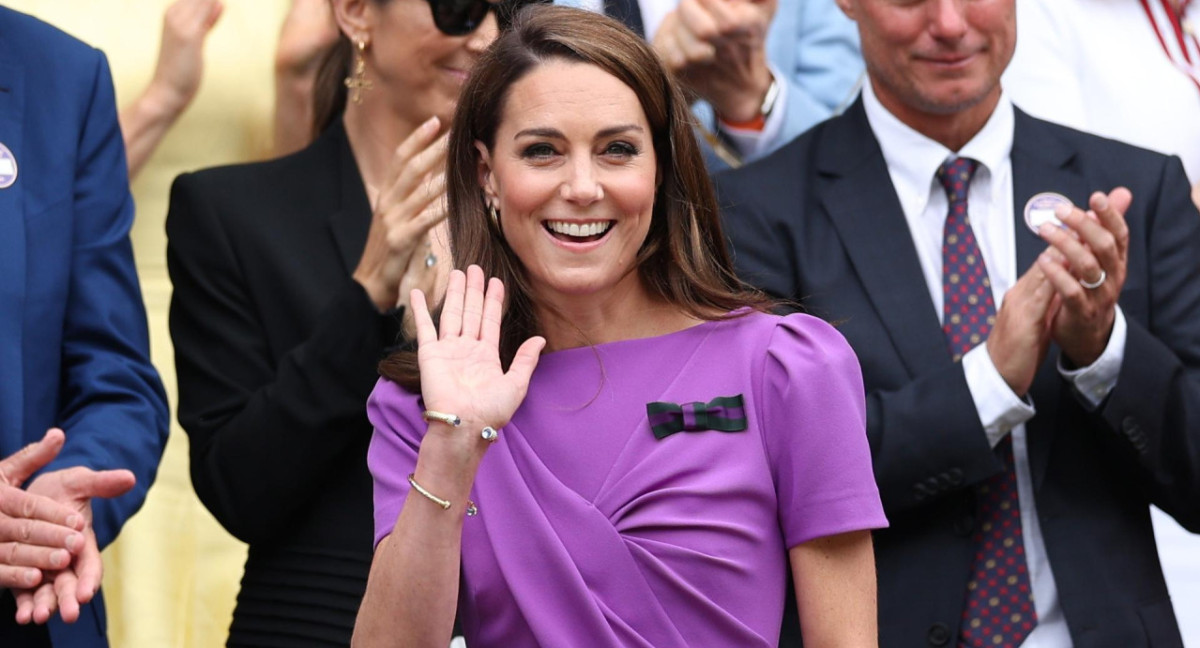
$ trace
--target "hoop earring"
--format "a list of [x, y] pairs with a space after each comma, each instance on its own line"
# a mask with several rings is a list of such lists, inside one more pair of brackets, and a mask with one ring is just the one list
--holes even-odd
[[362, 99], [362, 92], [373, 88], [373, 84], [370, 80], [366, 78], [365, 69], [365, 62], [363, 54], [367, 46], [366, 40], [362, 39], [355, 40], [356, 50], [354, 57], [353, 72], [343, 80], [347, 89], [351, 92], [350, 99], [356, 104], [360, 104]]
[[488, 213], [491, 220], [496, 228], [500, 230], [499, 215], [498, 211], [494, 205], [488, 205]]

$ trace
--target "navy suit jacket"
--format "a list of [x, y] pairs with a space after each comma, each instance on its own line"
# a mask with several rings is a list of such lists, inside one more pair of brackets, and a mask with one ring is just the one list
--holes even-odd
[[[153, 479], [168, 431], [167, 405], [161, 382], [149, 359], [147, 324], [129, 238], [133, 208], [109, 68], [100, 52], [31, 17], [0, 7], [0, 140], [16, 160], [17, 179], [0, 196], [0, 457], [40, 438], [50, 426], [63, 427], [67, 440], [62, 453], [46, 470], [82, 465], [97, 469], [128, 468], [136, 474], [137, 484], [131, 493], [115, 499], [93, 499], [94, 526], [101, 548], [113, 540], [124, 521], [139, 508]], [[54, 646], [105, 646], [102, 602], [86, 606], [77, 624], [51, 623]]]
[[[956, 639], [971, 567], [972, 533], [977, 515], [973, 486], [1002, 469], [988, 444], [960, 365], [951, 359], [895, 190], [860, 99], [846, 114], [822, 123], [769, 158], [717, 178], [740, 276], [777, 296], [800, 300], [810, 313], [834, 320], [860, 357], [868, 400], [868, 430], [877, 479], [891, 527], [876, 533], [881, 646], [951, 645]], [[1154, 502], [1192, 532], [1200, 528], [1200, 221], [1179, 160], [1037, 120], [1017, 110], [1012, 155], [1014, 203], [1019, 209], [1035, 193], [1054, 190], [1083, 205], [1092, 191], [1128, 186], [1135, 198], [1126, 216], [1130, 229], [1128, 276], [1119, 302], [1128, 320], [1128, 337], [1117, 385], [1097, 411], [1088, 411], [1055, 369], [1059, 353], [1053, 346], [1029, 393], [1038, 412], [1026, 425], [1037, 510], [1066, 621], [1077, 647], [1180, 646], [1181, 641], [1158, 560], [1147, 507]], [[1031, 232], [1015, 214], [1017, 272], [1027, 270], [1047, 245]]]

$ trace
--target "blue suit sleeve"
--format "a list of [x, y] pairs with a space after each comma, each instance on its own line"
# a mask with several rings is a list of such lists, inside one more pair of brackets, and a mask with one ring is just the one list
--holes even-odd
[[134, 214], [122, 137], [118, 123], [111, 75], [105, 57], [96, 51], [85, 121], [81, 126], [73, 192], [73, 241], [70, 262], [70, 287], [63, 332], [59, 421], [67, 436], [66, 447], [46, 471], [82, 465], [99, 470], [121, 468], [132, 470], [138, 481], [133, 490], [120, 498], [93, 500], [94, 527], [101, 548], [112, 542], [124, 521], [139, 508], [153, 479], [167, 438], [169, 421], [165, 394], [159, 378], [150, 361], [147, 324], [129, 236]]

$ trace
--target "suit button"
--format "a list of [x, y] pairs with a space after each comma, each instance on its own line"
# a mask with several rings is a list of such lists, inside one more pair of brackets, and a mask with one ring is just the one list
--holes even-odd
[[927, 635], [928, 643], [933, 646], [944, 646], [950, 641], [950, 631], [947, 625], [940, 623], [934, 623], [929, 629]]
[[971, 514], [965, 514], [954, 521], [953, 527], [956, 534], [965, 537], [971, 535], [974, 530], [975, 522], [975, 517]]
[[954, 486], [958, 486], [962, 484], [964, 476], [963, 471], [958, 468], [953, 468], [948, 471], [949, 481]]

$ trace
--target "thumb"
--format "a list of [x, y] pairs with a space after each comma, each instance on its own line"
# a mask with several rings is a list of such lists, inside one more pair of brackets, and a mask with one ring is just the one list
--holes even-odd
[[535, 336], [525, 341], [517, 351], [505, 377], [520, 383], [523, 388], [527, 388], [533, 372], [539, 361], [541, 350], [545, 347], [546, 341], [543, 337]]
[[109, 498], [121, 495], [132, 489], [136, 482], [136, 478], [132, 472], [124, 469], [99, 471], [84, 469], [64, 476], [64, 487], [72, 496], [90, 498], [98, 497]]
[[16, 487], [21, 486], [32, 474], [46, 465], [56, 457], [63, 446], [65, 441], [65, 436], [62, 430], [58, 428], [50, 428], [42, 439], [26, 446], [16, 453], [0, 461], [0, 482]]

